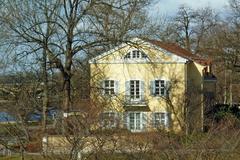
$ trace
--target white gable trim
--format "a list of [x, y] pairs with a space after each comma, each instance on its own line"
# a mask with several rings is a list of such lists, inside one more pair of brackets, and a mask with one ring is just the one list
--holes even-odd
[[179, 63], [185, 63], [189, 60], [186, 58], [184, 58], [174, 54], [174, 53], [168, 51], [156, 45], [153, 45], [153, 44], [149, 42], [144, 42], [151, 47], [156, 49], [165, 54], [169, 56], [174, 60]]
[[125, 47], [126, 46], [128, 45], [125, 43], [123, 43], [118, 46], [112, 49], [97, 56], [89, 60], [89, 63], [96, 63], [96, 61], [108, 55], [113, 53], [118, 50], [120, 50], [120, 49]]
[[[110, 54], [114, 53], [114, 52], [123, 48], [127, 46], [128, 45], [130, 45], [125, 42], [116, 47], [112, 49], [97, 56], [89, 60], [89, 63], [96, 63], [96, 61]], [[144, 41], [138, 38], [134, 38], [129, 41], [130, 42], [139, 44], [141, 43], [139, 42], [144, 43]]]
[[171, 52], [170, 52], [159, 47], [157, 47], [157, 49], [166, 54], [172, 57], [174, 61], [175, 60], [177, 62], [181, 63], [185, 63], [189, 60], [186, 58], [184, 58], [176, 55]]
[[[141, 45], [139, 44], [144, 44], [156, 49], [167, 55], [172, 57], [174, 61], [175, 60], [178, 63], [185, 63], [189, 60], [186, 58], [184, 58], [174, 54], [174, 53], [168, 51], [156, 45], [154, 45], [149, 42], [147, 42], [139, 38], [133, 38], [133, 39], [129, 41], [131, 42]], [[118, 46], [112, 49], [97, 56], [89, 60], [89, 61], [90, 64], [95, 63], [99, 63], [96, 61], [106, 56], [115, 52], [116, 51], [121, 49], [125, 47], [130, 44], [124, 43], [123, 43]]]

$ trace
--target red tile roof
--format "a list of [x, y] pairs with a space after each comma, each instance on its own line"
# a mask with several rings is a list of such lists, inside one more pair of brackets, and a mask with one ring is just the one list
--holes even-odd
[[162, 41], [155, 40], [145, 39], [145, 41], [147, 41], [154, 45], [158, 46], [163, 49], [168, 51], [176, 55], [190, 60], [200, 64], [204, 66], [209, 65], [211, 64], [211, 60], [200, 56], [201, 55], [191, 53], [191, 52], [185, 49], [174, 43], [160, 42]]

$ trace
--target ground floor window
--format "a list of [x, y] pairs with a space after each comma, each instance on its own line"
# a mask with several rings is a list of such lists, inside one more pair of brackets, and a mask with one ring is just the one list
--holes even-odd
[[105, 112], [101, 114], [101, 123], [102, 127], [106, 128], [110, 129], [108, 128], [113, 128], [117, 127], [118, 118], [118, 114], [115, 112]]
[[143, 131], [145, 127], [146, 123], [146, 118], [147, 118], [145, 113], [143, 112], [129, 112], [127, 117], [128, 123], [128, 129], [134, 132], [136, 132]]
[[153, 118], [153, 127], [156, 128], [167, 128], [169, 127], [170, 115], [169, 113], [165, 112], [154, 112], [153, 115], [152, 120]]
[[119, 127], [124, 126], [129, 130], [132, 132], [140, 132], [144, 131], [148, 128], [147, 127], [160, 129], [164, 129], [169, 128], [169, 125], [171, 121], [171, 114], [167, 112], [143, 112], [135, 111], [132, 111], [128, 112], [122, 112], [124, 113], [116, 112], [103, 112], [101, 115], [101, 126], [104, 128], [111, 129]]

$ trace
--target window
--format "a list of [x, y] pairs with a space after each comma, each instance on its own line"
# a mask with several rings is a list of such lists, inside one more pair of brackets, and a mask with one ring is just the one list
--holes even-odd
[[127, 53], [124, 57], [124, 59], [131, 59], [131, 52]]
[[114, 81], [112, 80], [105, 80], [104, 83], [104, 94], [107, 95], [113, 95], [114, 93]]
[[160, 80], [157, 80], [151, 81], [151, 94], [155, 96], [167, 96], [169, 93], [170, 86], [170, 82], [169, 81], [158, 79]]
[[102, 127], [107, 128], [113, 128], [117, 127], [117, 122], [118, 116], [117, 118], [117, 113], [113, 112], [104, 112], [103, 114], [102, 112], [101, 119], [102, 117], [101, 121]]
[[104, 95], [113, 95], [117, 94], [118, 85], [118, 81], [110, 80], [104, 80], [103, 83]]
[[140, 98], [140, 81], [138, 80], [131, 80], [130, 83], [130, 97], [131, 99], [135, 99], [136, 100]]
[[129, 80], [131, 81], [126, 81], [125, 83], [126, 95], [126, 99], [125, 99], [127, 103], [132, 103], [136, 104], [134, 103], [144, 102], [144, 81], [138, 80]]
[[164, 96], [166, 91], [165, 85], [165, 81], [163, 80], [155, 80], [155, 95], [157, 95]]
[[168, 113], [158, 112], [154, 112], [156, 113], [153, 113], [153, 127], [156, 128], [164, 128], [168, 127], [169, 119], [170, 119], [169, 115], [171, 114]]
[[147, 58], [147, 56], [144, 52], [137, 50], [133, 50], [129, 52], [125, 55], [124, 59], [143, 59]]
[[146, 114], [142, 112], [132, 112], [128, 113], [128, 129], [134, 132], [142, 131], [145, 127], [147, 121], [146, 118]]
[[144, 94], [144, 81], [138, 80], [130, 80], [125, 82], [125, 92], [126, 90], [125, 95], [126, 93], [125, 98], [125, 105], [145, 105], [147, 104], [146, 101]]
[[141, 117], [140, 113], [129, 113], [129, 129], [132, 130], [140, 130], [141, 128], [141, 121], [140, 117]]

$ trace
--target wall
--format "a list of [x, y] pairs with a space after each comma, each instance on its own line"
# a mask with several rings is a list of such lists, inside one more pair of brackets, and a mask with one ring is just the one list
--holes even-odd
[[204, 67], [204, 66], [201, 65], [194, 62], [190, 62], [187, 66], [187, 95], [188, 99], [187, 110], [187, 120], [189, 127], [189, 132], [192, 132], [202, 130], [203, 124], [203, 103], [204, 105], [203, 98], [203, 78], [202, 71]]

